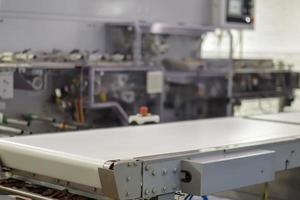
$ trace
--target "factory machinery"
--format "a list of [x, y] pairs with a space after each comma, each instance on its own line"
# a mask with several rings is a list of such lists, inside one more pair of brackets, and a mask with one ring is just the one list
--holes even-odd
[[30, 50], [26, 50], [22, 52], [5, 52], [0, 55], [0, 74], [1, 90], [0, 94], [1, 104], [1, 132], [7, 134], [16, 135], [47, 132], [52, 132], [85, 129], [110, 126], [128, 125], [128, 119], [130, 115], [135, 115], [138, 111], [140, 106], [147, 106], [154, 113], [161, 115], [162, 109], [163, 74], [161, 68], [152, 66], [146, 67], [139, 67], [132, 62], [129, 57], [119, 54], [101, 54], [98, 52], [83, 52], [76, 50], [67, 53], [57, 50], [50, 52], [34, 52]]
[[104, 22], [105, 38], [105, 49], [97, 50], [91, 50], [77, 49], [67, 52], [57, 49], [50, 51], [37, 52], [31, 49], [15, 52], [0, 52], [0, 115], [1, 132], [20, 135], [34, 133], [70, 131], [115, 126], [128, 126], [130, 116], [136, 115], [141, 106], [147, 106], [152, 114], [159, 116], [161, 122], [169, 122], [205, 118], [232, 116], [234, 111], [234, 107], [240, 105], [244, 99], [251, 99], [275, 97], [281, 99], [280, 111], [294, 100], [294, 89], [299, 87], [299, 77], [297, 73], [292, 71], [292, 67], [284, 63], [279, 65], [268, 59], [235, 59], [231, 57], [227, 59], [203, 59], [201, 52], [203, 42], [207, 33], [212, 32], [217, 28], [230, 29], [253, 29], [255, 24], [254, 0], [233, 0], [221, 1], [215, 0], [212, 4], [212, 24], [195, 26], [181, 23], [174, 24], [158, 22], [136, 21]]
[[[206, 34], [218, 28], [229, 29], [253, 29], [255, 23], [254, 0], [229, 0], [225, 1], [213, 0], [212, 5], [212, 24], [195, 26], [180, 23], [176, 24], [139, 21], [105, 22], [105, 50], [86, 51], [77, 49], [67, 52], [55, 49], [51, 52], [35, 52], [29, 49], [19, 52], [0, 52], [0, 111], [0, 132], [6, 134], [21, 135], [42, 134], [36, 135], [4, 138], [0, 139], [0, 194], [14, 195], [24, 199], [53, 200], [62, 199], [84, 200], [109, 198], [122, 200], [141, 199], [174, 199], [174, 195], [185, 195], [186, 200], [194, 195], [207, 199], [207, 195], [263, 183], [265, 184], [264, 199], [268, 199], [268, 183], [276, 179], [276, 173], [300, 167], [300, 114], [296, 113], [240, 118], [226, 118], [199, 120], [187, 122], [103, 129], [98, 128], [145, 123], [174, 121], [203, 118], [231, 116], [235, 107], [244, 99], [276, 97], [282, 100], [281, 109], [292, 102], [294, 97], [293, 90], [299, 87], [299, 75], [292, 71], [292, 67], [286, 64], [276, 64], [271, 60], [233, 59], [232, 48], [228, 59], [202, 59], [201, 46]], [[147, 106], [142, 108], [140, 115], [135, 115], [141, 106]]]
[[[99, 53], [87, 54], [75, 51], [67, 54], [53, 52], [47, 54], [36, 54], [29, 52], [24, 52], [19, 55], [3, 54], [2, 59], [0, 77], [1, 87], [0, 94], [1, 98], [0, 107], [2, 111], [0, 120], [2, 132], [19, 135], [45, 132], [68, 131], [115, 126], [128, 125], [130, 116], [135, 115], [141, 106], [147, 106], [151, 113], [160, 116], [162, 122], [166, 122], [215, 117], [231, 116], [235, 106], [239, 105], [243, 99], [251, 99], [275, 97], [281, 99], [280, 111], [294, 101], [294, 89], [299, 87], [299, 76], [286, 66], [279, 67], [271, 60], [248, 60], [210, 59], [178, 61], [167, 59], [163, 59], [163, 66], [159, 65], [137, 65], [132, 61], [128, 61], [121, 54], [103, 55]], [[20, 106], [20, 99], [28, 106]], [[32, 100], [39, 103], [33, 105]], [[17, 58], [23, 55], [23, 60]], [[92, 58], [97, 60], [91, 61]]]
[[[292, 66], [283, 63], [277, 64], [268, 59], [202, 59], [198, 58], [177, 60], [164, 55], [158, 63], [152, 58], [149, 62], [143, 57], [144, 62], [134, 59], [141, 56], [148, 57], [145, 53], [139, 56], [133, 53], [134, 49], [124, 50], [122, 44], [127, 47], [128, 41], [117, 45], [108, 40], [107, 54], [102, 54], [98, 51], [88, 52], [77, 50], [68, 53], [57, 50], [50, 52], [35, 52], [28, 50], [21, 52], [11, 53], [7, 52], [0, 55], [0, 80], [1, 84], [0, 93], [1, 97], [0, 108], [3, 112], [1, 122], [4, 130], [17, 134], [25, 134], [106, 127], [113, 126], [128, 125], [129, 116], [137, 114], [140, 106], [147, 106], [153, 114], [160, 116], [162, 122], [180, 121], [194, 119], [230, 116], [234, 114], [234, 107], [240, 105], [242, 100], [276, 97], [281, 100], [280, 110], [292, 103], [294, 99], [294, 89], [299, 87], [299, 74], [292, 71]], [[193, 41], [211, 29], [204, 27], [198, 28], [182, 26], [173, 26], [161, 25], [160, 32], [147, 32], [158, 24], [140, 25], [151, 40], [160, 37], [187, 37]], [[113, 42], [116, 36], [132, 34], [132, 24], [106, 24]], [[157, 47], [144, 47], [142, 52], [152, 52], [155, 58], [161, 56], [163, 49], [168, 49], [167, 43], [155, 43]], [[28, 106], [20, 106], [20, 98], [23, 103]], [[39, 103], [33, 105], [32, 100]], [[144, 38], [145, 42], [150, 39]]]
[[1, 177], [1, 191], [8, 194], [13, 194], [34, 199], [102, 199], [106, 197], [113, 199], [173, 199], [175, 194], [179, 192], [200, 196], [273, 181], [276, 177], [277, 172], [298, 168], [300, 164], [300, 128], [299, 113], [291, 113], [245, 118], [225, 118], [145, 126], [116, 128], [85, 131], [73, 133], [37, 135], [36, 136], [7, 138], [0, 140]]

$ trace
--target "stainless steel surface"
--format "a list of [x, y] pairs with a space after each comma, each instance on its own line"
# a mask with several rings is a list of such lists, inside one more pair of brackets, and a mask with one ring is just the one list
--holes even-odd
[[242, 187], [273, 181], [275, 178], [275, 170], [274, 165], [275, 151], [258, 150], [254, 151], [235, 152], [220, 156], [214, 156], [204, 157], [196, 159], [186, 160], [182, 161], [181, 170], [190, 174], [190, 180], [182, 181], [181, 186], [182, 192], [197, 195], [202, 195], [211, 194], [222, 191], [226, 191]]

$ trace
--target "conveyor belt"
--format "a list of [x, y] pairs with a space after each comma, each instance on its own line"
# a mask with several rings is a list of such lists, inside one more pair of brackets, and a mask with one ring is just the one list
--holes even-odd
[[272, 114], [262, 115], [252, 116], [246, 117], [249, 119], [259, 120], [264, 121], [269, 121], [273, 122], [282, 123], [291, 124], [300, 125], [300, 113], [290, 112], [292, 113], [288, 113]]
[[102, 168], [107, 161], [119, 159], [123, 160], [163, 154], [177, 153], [197, 150], [235, 145], [255, 143], [268, 143], [275, 141], [286, 140], [287, 138], [296, 139], [300, 137], [300, 126], [269, 122], [236, 118], [220, 118], [222, 119], [194, 121], [138, 127], [117, 128], [111, 129], [86, 131], [70, 133], [42, 135], [37, 136], [10, 138], [0, 140], [0, 156], [4, 165], [8, 167], [55, 178], [59, 178], [65, 180], [93, 187], [101, 188], [101, 185], [98, 174], [98, 168]]

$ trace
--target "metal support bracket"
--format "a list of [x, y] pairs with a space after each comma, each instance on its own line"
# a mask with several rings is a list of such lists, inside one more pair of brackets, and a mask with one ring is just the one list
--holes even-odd
[[108, 169], [99, 168], [99, 174], [102, 186], [102, 190], [105, 196], [114, 199], [127, 200], [132, 199], [136, 199], [141, 198], [142, 176], [142, 161], [120, 161], [116, 162]]

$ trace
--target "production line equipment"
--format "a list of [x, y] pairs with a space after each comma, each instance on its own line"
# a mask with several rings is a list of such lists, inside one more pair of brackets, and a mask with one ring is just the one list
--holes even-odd
[[[37, 136], [9, 138], [0, 140], [0, 151], [2, 180], [0, 188], [3, 192], [24, 196], [35, 199], [60, 199], [47, 196], [49, 190], [59, 190], [62, 194], [75, 195], [88, 199], [99, 199], [106, 197], [113, 199], [137, 199], [164, 198], [173, 199], [176, 191], [196, 195], [206, 195], [271, 181], [275, 179], [276, 172], [300, 167], [300, 126], [291, 124], [240, 118], [222, 118], [218, 119], [132, 127], [85, 131], [73, 133], [36, 135]], [[36, 188], [43, 187], [42, 193]]]

